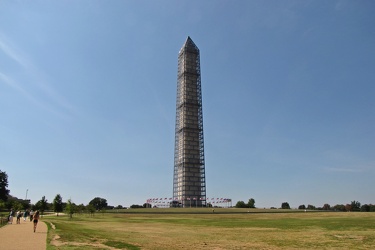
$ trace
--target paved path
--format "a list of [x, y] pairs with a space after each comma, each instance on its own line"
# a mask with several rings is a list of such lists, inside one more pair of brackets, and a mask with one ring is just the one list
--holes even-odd
[[24, 222], [22, 217], [20, 224], [16, 224], [16, 219], [13, 220], [13, 224], [8, 224], [0, 228], [0, 249], [13, 250], [46, 250], [47, 226], [44, 222], [40, 220], [37, 226], [36, 233], [33, 232], [33, 223], [28, 220]]

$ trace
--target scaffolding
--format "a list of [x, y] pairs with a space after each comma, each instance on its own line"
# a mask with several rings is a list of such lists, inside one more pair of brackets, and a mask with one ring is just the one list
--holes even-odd
[[199, 50], [189, 36], [179, 52], [178, 61], [178, 70], [176, 108], [175, 144], [174, 159], [173, 201], [179, 203], [183, 207], [197, 207], [206, 206], [206, 191], [205, 170], [204, 149], [203, 126], [202, 101], [201, 85], [200, 56]]

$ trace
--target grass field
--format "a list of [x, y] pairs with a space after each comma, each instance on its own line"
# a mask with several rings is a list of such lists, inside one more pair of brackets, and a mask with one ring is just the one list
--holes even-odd
[[273, 210], [254, 209], [249, 211], [237, 209], [216, 209], [214, 214], [210, 209], [135, 209], [120, 213], [96, 213], [94, 217], [87, 215], [77, 215], [70, 219], [66, 216], [46, 216], [43, 220], [49, 224], [48, 241], [48, 250], [57, 249], [375, 249], [375, 213], [356, 212], [292, 212], [280, 213]]

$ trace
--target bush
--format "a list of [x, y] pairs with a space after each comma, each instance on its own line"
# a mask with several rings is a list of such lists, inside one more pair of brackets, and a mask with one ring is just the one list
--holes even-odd
[[248, 207], [247, 204], [244, 203], [244, 201], [238, 201], [235, 206], [237, 208], [247, 208]]
[[143, 206], [142, 205], [138, 205], [134, 204], [129, 207], [131, 208], [143, 208]]
[[290, 209], [290, 206], [288, 202], [283, 202], [281, 206], [281, 209]]

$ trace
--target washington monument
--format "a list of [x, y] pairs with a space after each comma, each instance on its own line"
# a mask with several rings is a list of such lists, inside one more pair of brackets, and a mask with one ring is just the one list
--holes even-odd
[[178, 59], [177, 93], [176, 104], [175, 146], [174, 157], [173, 200], [179, 202], [184, 207], [206, 206], [206, 190], [204, 149], [203, 124], [201, 83], [200, 60], [200, 51], [189, 36], [179, 52]]

